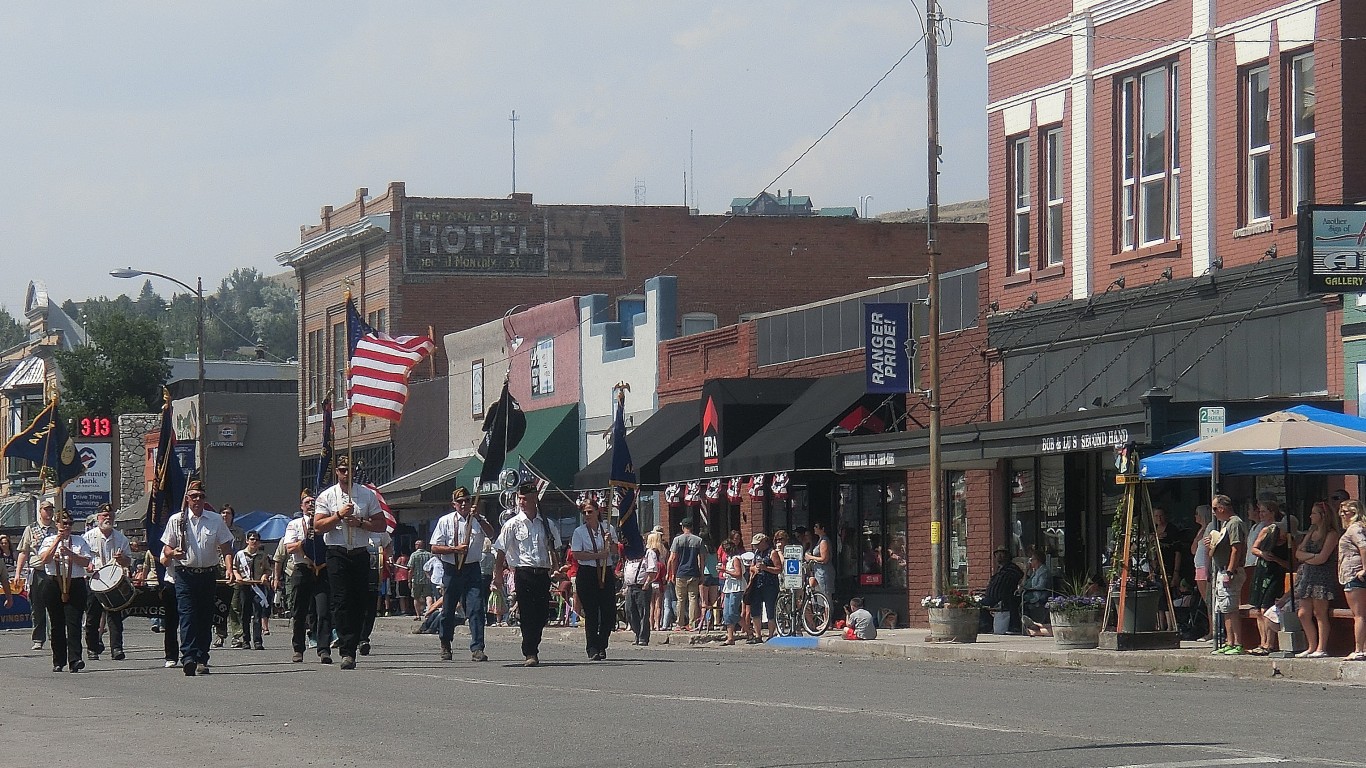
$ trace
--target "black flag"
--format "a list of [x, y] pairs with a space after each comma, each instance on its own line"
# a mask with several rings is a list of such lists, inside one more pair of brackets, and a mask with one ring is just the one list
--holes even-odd
[[53, 399], [38, 415], [30, 425], [11, 439], [3, 449], [3, 456], [26, 459], [43, 468], [52, 470], [57, 486], [62, 486], [84, 473], [86, 467], [77, 454], [74, 443], [70, 438], [63, 422], [57, 415], [57, 400]]
[[527, 425], [526, 417], [520, 405], [510, 392], [508, 383], [505, 379], [498, 402], [486, 416], [483, 427], [485, 436], [477, 452], [483, 463], [478, 483], [479, 487], [496, 482], [505, 462], [507, 453], [516, 447], [524, 435]]

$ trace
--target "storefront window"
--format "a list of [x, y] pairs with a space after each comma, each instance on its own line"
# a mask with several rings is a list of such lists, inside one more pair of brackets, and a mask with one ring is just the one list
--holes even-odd
[[1065, 489], [1065, 479], [1064, 456], [1058, 455], [1042, 456], [1039, 461], [1039, 508], [1041, 512], [1042, 543], [1044, 554], [1049, 558], [1048, 563], [1052, 565], [1055, 559], [1064, 557], [1066, 552]]
[[769, 498], [765, 512], [765, 530], [770, 533], [779, 530], [785, 530], [794, 535], [796, 527], [810, 528], [810, 494], [807, 486], [791, 486], [788, 499]]
[[887, 586], [903, 589], [907, 587], [908, 555], [906, 493], [905, 483], [894, 482], [886, 484], [884, 497], [885, 503], [881, 511], [885, 524], [887, 542], [883, 560]]
[[858, 537], [859, 525], [856, 486], [852, 484], [842, 484], [838, 486], [837, 499], [836, 541], [837, 575], [840, 579], [852, 577], [859, 573], [859, 558]]
[[860, 534], [860, 577], [859, 582], [861, 586], [880, 586], [884, 585], [883, 568], [883, 550], [884, 544], [882, 516], [878, 514], [882, 505], [882, 485], [878, 483], [866, 483], [859, 486]]
[[1008, 545], [1013, 558], [1025, 557], [1029, 551], [1033, 551], [1039, 544], [1039, 518], [1036, 503], [1037, 484], [1034, 459], [1012, 459], [1008, 466], [1008, 473], [1010, 493], [1010, 540]]
[[966, 588], [968, 584], [968, 564], [967, 547], [968, 539], [967, 520], [968, 510], [966, 473], [959, 471], [948, 471], [946, 475], [948, 489], [949, 533], [949, 587]]

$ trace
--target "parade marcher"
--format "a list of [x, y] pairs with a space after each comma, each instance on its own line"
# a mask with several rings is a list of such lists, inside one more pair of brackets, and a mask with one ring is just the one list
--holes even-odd
[[427, 574], [425, 566], [429, 559], [433, 557], [432, 553], [427, 549], [424, 540], [416, 540], [413, 552], [409, 555], [408, 562], [414, 614], [415, 619], [422, 617], [435, 599], [436, 586], [432, 584]]
[[[46, 604], [46, 592], [52, 583], [45, 569], [36, 565], [39, 548], [44, 540], [57, 532], [54, 520], [55, 504], [51, 499], [45, 499], [40, 504], [36, 521], [25, 528], [21, 538], [16, 563], [16, 575], [27, 578], [33, 625], [32, 636], [32, 650], [41, 650], [47, 639], [47, 616], [43, 608]], [[31, 569], [31, 574], [26, 574], [26, 569]]]
[[[165, 669], [179, 666], [179, 648], [178, 615], [176, 607], [174, 581], [174, 562], [165, 557], [163, 551], [154, 552], [150, 546], [144, 550], [142, 564], [136, 569], [133, 581], [135, 587], [149, 587], [155, 590], [155, 594], [162, 611], [161, 619], [153, 618], [153, 632], [161, 632], [163, 639], [164, 661]], [[157, 572], [157, 562], [162, 566], [161, 576]], [[150, 582], [155, 582], [155, 587], [151, 587]]]
[[550, 588], [550, 574], [557, 566], [557, 555], [562, 545], [559, 533], [544, 516], [538, 514], [538, 489], [535, 483], [524, 483], [518, 487], [517, 499], [518, 513], [504, 525], [495, 543], [500, 571], [507, 568], [513, 569], [522, 640], [523, 666], [539, 666], [539, 646], [549, 614]]
[[[237, 594], [235, 589], [229, 603], [229, 610], [226, 616], [219, 617], [215, 613], [215, 630], [217, 637], [213, 647], [223, 647], [226, 638], [231, 638], [233, 648], [243, 648], [242, 626], [241, 617], [242, 607], [239, 603]], [[245, 530], [235, 524], [235, 509], [226, 503], [218, 512], [232, 535], [232, 557], [243, 549], [246, 536]], [[230, 581], [233, 562], [230, 558], [220, 578]]]
[[367, 547], [369, 564], [367, 599], [365, 603], [358, 652], [362, 655], [369, 655], [371, 648], [371, 637], [383, 594], [381, 588], [383, 575], [389, 568], [392, 544], [391, 535], [385, 530], [369, 533]]
[[[332, 622], [337, 634], [337, 647], [342, 657], [341, 669], [354, 669], [365, 615], [364, 601], [370, 599], [369, 578], [369, 533], [384, 530], [384, 519], [375, 493], [361, 484], [352, 482], [348, 457], [338, 457], [334, 471], [338, 482], [320, 493], [316, 499], [314, 518], [315, 529], [323, 534], [331, 599]], [[319, 634], [318, 643], [321, 649], [327, 638]]]
[[240, 607], [243, 643], [233, 646], [265, 650], [262, 639], [263, 615], [270, 608], [266, 603], [264, 588], [265, 581], [270, 573], [270, 560], [260, 545], [260, 534], [254, 530], [246, 534], [246, 547], [234, 555], [231, 579], [236, 589], [235, 603]]
[[612, 526], [601, 519], [601, 510], [596, 500], [590, 498], [582, 504], [585, 522], [572, 533], [570, 550], [579, 563], [575, 584], [581, 607], [581, 616], [585, 631], [587, 656], [594, 661], [605, 660], [610, 635], [616, 625], [616, 606], [617, 584], [614, 568], [617, 550], [616, 533]]
[[326, 555], [321, 536], [313, 528], [315, 498], [306, 491], [302, 494], [300, 506], [301, 515], [288, 523], [282, 540], [294, 567], [290, 586], [293, 662], [302, 662], [307, 646], [307, 631], [310, 614], [312, 616], [320, 664], [331, 664], [330, 645], [332, 631], [329, 582], [325, 573]]
[[52, 588], [45, 591], [45, 605], [51, 637], [51, 648], [54, 672], [61, 672], [64, 665], [75, 674], [85, 667], [81, 652], [81, 634], [82, 618], [87, 599], [87, 568], [91, 560], [89, 547], [84, 538], [72, 534], [72, 517], [64, 510], [56, 516], [57, 532], [45, 538], [40, 546], [37, 562], [43, 566], [52, 582]]
[[[133, 562], [129, 539], [114, 527], [114, 514], [110, 504], [101, 504], [96, 516], [97, 526], [85, 532], [84, 538], [91, 552], [92, 559], [89, 570], [93, 573], [110, 564], [115, 564], [127, 572]], [[101, 616], [105, 617], [109, 633], [109, 649], [114, 660], [121, 661], [125, 659], [123, 639], [124, 619], [122, 611], [106, 611], [94, 592], [90, 591], [87, 599], [86, 615], [85, 645], [89, 660], [97, 660], [104, 649], [100, 634]]]
[[210, 645], [216, 611], [215, 598], [218, 575], [228, 568], [227, 558], [232, 552], [232, 534], [220, 515], [205, 510], [205, 490], [202, 481], [194, 480], [188, 483], [185, 495], [185, 507], [169, 518], [162, 540], [165, 559], [175, 562], [175, 593], [179, 625], [181, 664], [186, 676], [208, 674]]
[[462, 605], [470, 635], [470, 652], [473, 661], [486, 661], [484, 634], [485, 622], [483, 577], [480, 563], [486, 539], [494, 534], [492, 525], [475, 511], [472, 497], [464, 486], [453, 490], [451, 502], [454, 510], [438, 520], [432, 533], [431, 553], [443, 563], [443, 599], [439, 634], [441, 646], [440, 658], [448, 661], [453, 658], [451, 644], [453, 639], [455, 606], [457, 602]]
[[652, 548], [646, 547], [641, 558], [627, 559], [624, 565], [622, 577], [626, 590], [626, 616], [628, 625], [634, 636], [633, 645], [649, 645], [651, 626], [651, 605], [652, 589], [655, 584], [659, 567], [658, 553]]

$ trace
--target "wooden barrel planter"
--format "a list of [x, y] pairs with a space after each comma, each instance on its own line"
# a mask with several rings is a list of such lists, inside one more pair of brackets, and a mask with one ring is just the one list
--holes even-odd
[[1102, 611], [1098, 608], [1090, 611], [1050, 612], [1052, 632], [1058, 647], [1065, 649], [1093, 649], [1098, 647], [1102, 621]]
[[978, 608], [965, 608], [948, 607], [944, 608], [928, 608], [930, 631], [930, 641], [935, 642], [947, 642], [972, 643], [976, 641], [978, 633], [980, 612]]

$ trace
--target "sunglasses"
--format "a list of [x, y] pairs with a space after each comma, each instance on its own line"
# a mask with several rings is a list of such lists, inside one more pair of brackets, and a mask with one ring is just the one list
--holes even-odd
[[205, 494], [199, 493], [191, 493], [187, 494], [187, 498], [192, 499], [201, 499], [205, 498]]
[[334, 470], [338, 473], [349, 473], [349, 468], [345, 467], [339, 467]]

